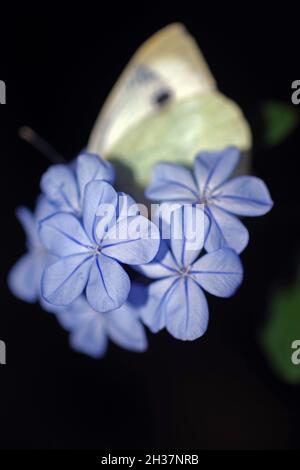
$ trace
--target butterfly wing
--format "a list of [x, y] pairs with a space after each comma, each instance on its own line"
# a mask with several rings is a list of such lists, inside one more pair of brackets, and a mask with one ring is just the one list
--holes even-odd
[[215, 81], [194, 39], [181, 24], [172, 24], [155, 34], [139, 48], [121, 75], [103, 107], [92, 131], [88, 146], [90, 151], [99, 153], [106, 158], [113, 159], [132, 173], [134, 181], [142, 187], [147, 184], [151, 168], [160, 159], [190, 164], [198, 150], [223, 148], [227, 145], [237, 145], [243, 150], [248, 150], [252, 142], [249, 127], [237, 105], [218, 92]]

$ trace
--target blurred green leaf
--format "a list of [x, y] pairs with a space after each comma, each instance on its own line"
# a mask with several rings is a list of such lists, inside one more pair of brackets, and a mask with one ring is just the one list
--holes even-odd
[[261, 111], [263, 122], [263, 143], [268, 146], [274, 146], [279, 144], [287, 138], [295, 129], [299, 123], [299, 114], [297, 108], [291, 104], [275, 101], [267, 101], [261, 106]]
[[266, 325], [262, 332], [261, 339], [262, 345], [266, 354], [270, 361], [271, 365], [280, 377], [290, 383], [300, 383], [300, 365], [294, 365], [290, 359], [294, 350], [291, 347], [294, 340], [300, 340], [300, 272], [294, 285], [287, 289], [279, 291], [273, 296], [270, 307], [270, 315]]

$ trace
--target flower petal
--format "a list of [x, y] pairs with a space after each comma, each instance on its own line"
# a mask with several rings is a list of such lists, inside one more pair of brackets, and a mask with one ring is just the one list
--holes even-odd
[[149, 278], [153, 279], [157, 279], [167, 277], [174, 275], [178, 273], [178, 266], [165, 240], [161, 240], [159, 250], [156, 256], [153, 261], [147, 264], [139, 265], [135, 267], [136, 271], [137, 271]]
[[237, 215], [252, 216], [264, 215], [272, 208], [273, 204], [268, 190], [264, 182], [258, 178], [250, 176], [242, 176], [233, 179], [221, 186], [217, 192], [213, 196], [214, 203], [219, 207]]
[[144, 328], [138, 317], [137, 310], [126, 301], [119, 309], [106, 313], [108, 335], [113, 342], [126, 349], [134, 351], [142, 352], [146, 350], [148, 345], [147, 339]]
[[235, 147], [229, 147], [220, 151], [202, 152], [196, 157], [194, 165], [195, 178], [199, 188], [200, 194], [204, 195], [205, 190], [210, 189], [214, 189], [224, 182], [231, 174], [239, 161], [240, 155], [239, 150]]
[[248, 244], [249, 238], [248, 230], [238, 218], [215, 206], [212, 205], [206, 208], [211, 220], [211, 224], [208, 236], [205, 245], [205, 249], [209, 252], [222, 248], [227, 247], [234, 249], [238, 254], [242, 252]]
[[177, 263], [180, 268], [188, 267], [199, 255], [203, 247], [210, 226], [210, 222], [202, 207], [189, 205], [185, 205], [172, 212], [171, 221], [171, 238], [170, 243], [172, 252]]
[[26, 235], [27, 240], [27, 244], [29, 248], [33, 248], [38, 246], [40, 244], [37, 231], [37, 225], [34, 216], [30, 210], [23, 206], [21, 206], [16, 209], [16, 216], [22, 227]]
[[118, 201], [118, 195], [112, 186], [107, 182], [99, 180], [95, 180], [86, 185], [83, 203], [83, 222], [86, 232], [90, 239], [97, 243], [101, 241], [107, 229], [116, 219], [116, 209]]
[[176, 287], [179, 278], [174, 276], [153, 282], [148, 289], [148, 299], [145, 305], [141, 310], [141, 314], [143, 322], [148, 326], [153, 333], [156, 333], [165, 327], [166, 322], [165, 319], [165, 309], [168, 297]]
[[197, 201], [199, 197], [198, 193], [198, 189], [196, 185], [192, 174], [190, 170], [180, 165], [169, 163], [159, 163], [154, 166], [154, 169], [152, 175], [152, 180], [145, 193], [147, 198], [160, 201], [170, 201], [193, 202]]
[[91, 243], [78, 219], [73, 214], [60, 212], [53, 215], [41, 221], [39, 232], [41, 242], [52, 254], [59, 256], [67, 256], [78, 253], [83, 253], [87, 251], [91, 245]]
[[106, 322], [102, 314], [95, 312], [93, 313], [90, 318], [80, 324], [80, 326], [72, 330], [70, 337], [70, 344], [73, 349], [78, 352], [86, 354], [94, 358], [98, 358], [102, 357], [106, 353], [108, 342], [106, 327]]
[[9, 272], [8, 279], [8, 285], [12, 293], [18, 298], [24, 301], [32, 303], [36, 302], [38, 299], [40, 294], [41, 266], [39, 254], [27, 253], [18, 260]]
[[118, 219], [131, 216], [135, 216], [140, 215], [140, 209], [138, 205], [134, 199], [130, 196], [123, 192], [119, 192], [118, 195], [118, 210], [117, 219]]
[[85, 188], [88, 183], [94, 180], [103, 180], [113, 184], [115, 177], [114, 169], [110, 162], [104, 160], [97, 155], [86, 151], [79, 154], [76, 163], [76, 172], [80, 195], [81, 202], [83, 201], [84, 193]]
[[105, 236], [102, 245], [102, 253], [116, 259], [123, 263], [134, 265], [148, 263], [154, 258], [158, 251], [160, 242], [160, 235], [157, 226], [141, 215], [118, 219], [117, 224], [113, 225]]
[[99, 254], [92, 266], [86, 290], [87, 300], [94, 309], [99, 312], [106, 312], [120, 307], [127, 299], [130, 289], [130, 280], [128, 275], [119, 263], [113, 259], [101, 254]]
[[49, 200], [57, 205], [60, 210], [74, 213], [78, 213], [80, 210], [78, 189], [75, 176], [71, 170], [65, 165], [59, 164], [57, 165], [52, 165], [44, 174], [41, 179], [41, 190]]
[[243, 276], [243, 268], [239, 257], [232, 249], [224, 248], [213, 252], [206, 254], [193, 264], [190, 274], [201, 287], [213, 295], [220, 297], [229, 297], [233, 295], [242, 282]]
[[77, 254], [62, 258], [47, 268], [42, 277], [41, 287], [42, 289], [42, 295], [47, 301], [56, 305], [69, 305], [82, 293], [86, 285], [94, 256], [89, 256], [86, 254]]
[[172, 291], [168, 297], [165, 308], [166, 328], [171, 335], [178, 339], [191, 341], [196, 339], [203, 335], [207, 329], [209, 313], [206, 298], [200, 286], [190, 278], [186, 277], [181, 277], [177, 283], [176, 288], [172, 290]]

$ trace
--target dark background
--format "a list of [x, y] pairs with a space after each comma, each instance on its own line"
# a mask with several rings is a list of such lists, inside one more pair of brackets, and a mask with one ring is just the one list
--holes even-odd
[[209, 13], [187, 7], [182, 12], [166, 12], [150, 3], [146, 8], [122, 12], [116, 4], [113, 16], [101, 10], [87, 9], [49, 12], [3, 16], [1, 20], [0, 78], [7, 84], [7, 105], [0, 107], [0, 138], [2, 207], [1, 228], [1, 285], [0, 338], [7, 343], [7, 366], [0, 366], [0, 448], [120, 448], [275, 449], [300, 447], [300, 386], [289, 386], [277, 378], [267, 363], [258, 341], [259, 332], [267, 317], [270, 295], [280, 286], [288, 285], [295, 277], [299, 256], [299, 128], [277, 148], [267, 149], [259, 146], [259, 132], [255, 133], [253, 171], [266, 181], [276, 205], [268, 216], [245, 221], [251, 235], [250, 244], [242, 256], [246, 273], [245, 280], [237, 295], [227, 300], [210, 297], [210, 322], [207, 335], [192, 343], [179, 342], [164, 332], [150, 336], [149, 350], [141, 355], [128, 352], [111, 345], [105, 359], [97, 361], [73, 352], [68, 346], [67, 335], [52, 317], [39, 308], [16, 300], [8, 290], [5, 282], [8, 271], [24, 250], [24, 235], [14, 216], [14, 208], [21, 204], [32, 207], [38, 191], [40, 177], [48, 165], [47, 159], [17, 137], [17, 129], [25, 123], [37, 131], [69, 160], [85, 145], [92, 126], [104, 100], [121, 71], [138, 46], [154, 32], [173, 21], [182, 21], [196, 38], [223, 92], [239, 104], [253, 127], [257, 125], [258, 108], [263, 100], [274, 99], [290, 102], [292, 81], [300, 78], [297, 46], [299, 14], [295, 10], [275, 12], [273, 7], [265, 18], [259, 8], [251, 11], [246, 5], [225, 15], [216, 7]]

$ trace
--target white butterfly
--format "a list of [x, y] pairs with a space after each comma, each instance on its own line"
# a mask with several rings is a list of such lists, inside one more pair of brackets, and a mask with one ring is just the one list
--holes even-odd
[[[107, 99], [91, 133], [88, 145], [89, 151], [97, 153], [106, 158], [113, 159], [122, 169], [122, 179], [127, 181], [127, 187], [136, 184], [142, 188], [148, 183], [153, 164], [160, 160], [191, 164], [196, 154], [201, 150], [221, 149], [229, 145], [235, 145], [247, 152], [251, 146], [251, 134], [249, 126], [238, 106], [218, 91], [216, 83], [202, 54], [193, 38], [181, 24], [172, 24], [158, 32], [140, 47], [124, 70]], [[247, 157], [245, 152], [241, 164], [245, 168]]]

